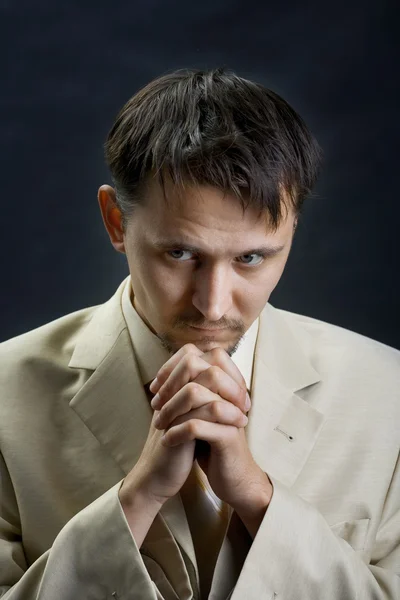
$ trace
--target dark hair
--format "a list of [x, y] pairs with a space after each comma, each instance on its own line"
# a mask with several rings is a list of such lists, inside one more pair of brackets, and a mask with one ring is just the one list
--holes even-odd
[[127, 102], [118, 115], [105, 143], [105, 155], [116, 190], [117, 202], [125, 221], [144, 196], [146, 180], [151, 173], [157, 175], [164, 190], [164, 175], [168, 174], [175, 185], [183, 187], [185, 183], [214, 186], [226, 192], [233, 192], [241, 202], [243, 210], [250, 204], [269, 216], [274, 227], [278, 226], [282, 216], [283, 190], [287, 192], [290, 204], [298, 214], [304, 200], [314, 185], [320, 165], [320, 148], [300, 116], [279, 95], [257, 83], [242, 78], [223, 68], [208, 70], [180, 70], [157, 78], [144, 87]]

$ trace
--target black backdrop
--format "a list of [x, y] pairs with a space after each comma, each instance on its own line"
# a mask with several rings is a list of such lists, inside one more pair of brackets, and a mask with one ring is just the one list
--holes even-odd
[[271, 300], [274, 305], [335, 323], [400, 348], [397, 248], [395, 243], [399, 226], [399, 53], [397, 3], [380, 0], [326, 3], [316, 0], [307, 3], [230, 0], [113, 2], [0, 0], [1, 13], [0, 136], [1, 207], [0, 236], [2, 262], [0, 321], [0, 339], [7, 339], [71, 311], [105, 301], [128, 271], [123, 257], [114, 252], [104, 231], [96, 200], [97, 186], [110, 180], [102, 158], [102, 143], [118, 109], [141, 86], [164, 71], [185, 67], [229, 66], [243, 76], [255, 79], [279, 92], [303, 115], [325, 151], [325, 162], [316, 197], [307, 203], [287, 269]]

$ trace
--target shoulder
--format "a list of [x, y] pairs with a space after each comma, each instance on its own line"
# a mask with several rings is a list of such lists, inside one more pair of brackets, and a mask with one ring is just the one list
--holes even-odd
[[3, 407], [8, 398], [11, 402], [19, 396], [23, 389], [25, 396], [30, 390], [39, 392], [41, 385], [51, 388], [53, 382], [58, 382], [63, 379], [67, 382], [69, 371], [68, 364], [74, 350], [77, 338], [90, 321], [97, 307], [90, 307], [71, 313], [28, 332], [0, 343], [0, 376], [1, 402]]
[[300, 343], [306, 350], [314, 367], [323, 375], [340, 377], [342, 382], [350, 383], [365, 387], [369, 385], [381, 385], [390, 386], [395, 393], [400, 395], [400, 351], [365, 336], [332, 324], [306, 316], [279, 309], [272, 308], [278, 317], [284, 320]]
[[49, 352], [54, 356], [54, 353], [68, 354], [68, 348], [73, 349], [75, 337], [90, 320], [94, 312], [99, 307], [94, 306], [73, 312], [25, 333], [0, 343], [0, 360], [12, 361], [17, 358], [26, 357], [31, 355], [36, 356], [39, 354]]
[[307, 316], [294, 313], [280, 309], [272, 309], [286, 322], [298, 338], [306, 343], [315, 358], [319, 357], [322, 361], [324, 356], [333, 352], [342, 357], [357, 363], [364, 361], [372, 362], [390, 368], [400, 369], [400, 351], [353, 331]]

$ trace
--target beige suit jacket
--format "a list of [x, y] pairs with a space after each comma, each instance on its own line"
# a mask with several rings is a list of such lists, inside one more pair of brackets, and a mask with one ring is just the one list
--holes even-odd
[[[140, 550], [133, 539], [118, 500], [118, 490], [123, 479], [136, 462], [145, 443], [152, 413], [139, 378], [138, 368], [121, 310], [121, 287], [105, 305], [79, 311], [0, 345], [0, 449], [0, 597], [4, 600], [187, 600], [199, 598], [197, 565], [192, 541], [180, 495], [167, 502], [155, 519]], [[274, 496], [253, 542], [235, 513], [220, 553], [209, 598], [213, 600], [391, 600], [400, 599], [400, 474], [399, 470], [400, 378], [400, 353], [381, 344], [326, 323], [278, 310], [267, 304], [261, 315], [255, 354], [251, 409], [246, 433], [254, 458], [274, 483]]]

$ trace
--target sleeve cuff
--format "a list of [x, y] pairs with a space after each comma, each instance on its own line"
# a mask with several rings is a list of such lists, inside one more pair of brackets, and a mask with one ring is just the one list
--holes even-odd
[[119, 500], [118, 492], [122, 482], [121, 481], [72, 518], [61, 531], [55, 540], [45, 570], [41, 587], [41, 598], [62, 598], [62, 600], [75, 600], [78, 596], [89, 599], [114, 597], [119, 598], [131, 598], [134, 589], [135, 596], [148, 600], [158, 599], [156, 592], [139, 550], [129, 528]]

